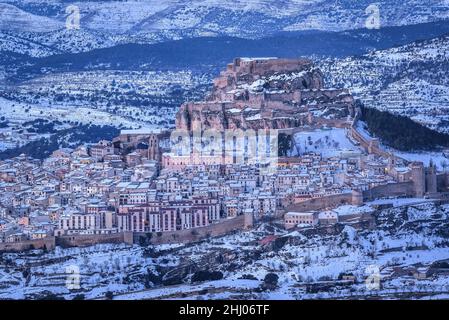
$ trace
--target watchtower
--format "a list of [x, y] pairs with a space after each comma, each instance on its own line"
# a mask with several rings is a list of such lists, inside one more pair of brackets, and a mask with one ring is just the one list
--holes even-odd
[[159, 138], [157, 134], [152, 134], [149, 136], [148, 145], [148, 159], [150, 160], [154, 160], [159, 161], [160, 159], [159, 140]]

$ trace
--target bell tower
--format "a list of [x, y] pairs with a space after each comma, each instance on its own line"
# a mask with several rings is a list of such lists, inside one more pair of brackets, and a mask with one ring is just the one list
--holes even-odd
[[159, 139], [157, 134], [151, 134], [149, 138], [148, 145], [148, 159], [153, 160], [159, 161], [160, 160], [159, 145]]

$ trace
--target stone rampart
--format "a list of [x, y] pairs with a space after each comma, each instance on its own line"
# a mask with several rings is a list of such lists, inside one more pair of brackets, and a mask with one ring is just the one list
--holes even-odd
[[17, 242], [6, 242], [0, 243], [0, 252], [15, 252], [31, 250], [38, 249], [44, 249], [51, 250], [55, 248], [55, 237], [45, 237], [47, 238], [33, 240], [29, 240]]
[[365, 191], [363, 191], [363, 195], [364, 201], [371, 201], [379, 198], [390, 197], [411, 196], [415, 196], [415, 194], [412, 181], [407, 181], [409, 182], [394, 183], [378, 186]]
[[96, 244], [107, 243], [122, 243], [133, 244], [132, 232], [120, 232], [118, 233], [109, 234], [89, 235], [68, 235], [60, 236], [56, 238], [56, 245], [64, 247], [80, 247], [91, 246]]
[[241, 215], [234, 218], [220, 221], [220, 222], [203, 227], [170, 232], [137, 233], [134, 233], [134, 242], [136, 243], [145, 245], [150, 244], [156, 245], [170, 243], [182, 243], [195, 242], [210, 237], [215, 237], [224, 235], [234, 231], [247, 229], [252, 226], [252, 222], [249, 216], [245, 215]]

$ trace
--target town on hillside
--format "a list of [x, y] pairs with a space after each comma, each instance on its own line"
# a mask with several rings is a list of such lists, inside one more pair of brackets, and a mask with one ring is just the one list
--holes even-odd
[[[0, 251], [16, 251], [44, 248], [49, 250], [59, 246], [86, 246], [101, 243], [185, 243], [253, 228], [261, 222], [270, 221], [285, 229], [330, 228], [338, 224], [347, 224], [357, 228], [371, 228], [373, 223], [372, 211], [380, 206], [393, 205], [381, 199], [394, 198], [396, 202], [415, 203], [430, 201], [441, 203], [449, 199], [449, 175], [434, 164], [406, 160], [382, 146], [378, 139], [372, 138], [360, 123], [360, 109], [349, 91], [324, 87], [323, 73], [308, 59], [250, 58], [236, 58], [214, 81], [212, 90], [204, 101], [183, 103], [176, 116], [176, 127], [170, 130], [123, 129], [116, 138], [73, 148], [61, 148], [42, 161], [24, 155], [0, 161]], [[262, 147], [252, 150], [247, 149], [248, 138], [260, 143], [268, 135], [269, 157], [256, 157], [256, 153], [263, 154]], [[181, 131], [188, 148], [178, 148]], [[267, 165], [267, 160], [274, 170], [266, 170]]]

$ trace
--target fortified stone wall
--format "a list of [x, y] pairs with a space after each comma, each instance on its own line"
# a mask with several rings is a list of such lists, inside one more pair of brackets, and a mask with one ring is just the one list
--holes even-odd
[[82, 247], [89, 246], [97, 244], [106, 243], [116, 243], [114, 244], [122, 243], [133, 244], [133, 238], [131, 232], [119, 232], [121, 233], [98, 235], [71, 235], [61, 236], [56, 238], [56, 245], [64, 247]]
[[266, 60], [254, 59], [247, 60], [243, 58], [236, 58], [230, 66], [229, 70], [230, 69], [237, 73], [250, 73], [258, 75], [261, 75], [272, 72], [287, 71], [291, 71], [302, 70], [308, 68], [312, 65], [311, 61], [307, 59], [270, 59]]
[[[316, 198], [293, 204], [287, 207], [285, 211], [297, 211], [302, 212], [322, 210], [348, 204], [358, 205], [353, 202], [353, 197], [351, 192], [342, 194], [327, 196], [320, 198]], [[394, 183], [375, 187], [369, 190], [363, 191], [363, 197], [364, 201], [371, 201], [380, 198], [391, 196], [415, 196], [415, 193], [412, 180], [408, 182]]]
[[290, 206], [285, 210], [289, 211], [296, 211], [303, 212], [321, 210], [328, 208], [331, 208], [346, 204], [352, 204], [352, 193], [343, 193], [345, 194], [340, 194], [322, 197], [323, 198], [316, 198], [297, 203]]
[[375, 187], [370, 189], [363, 192], [364, 201], [371, 201], [380, 198], [394, 196], [415, 196], [414, 186], [412, 180], [407, 182], [397, 183], [393, 183]]
[[209, 225], [205, 227], [170, 232], [152, 233], [144, 233], [122, 232], [113, 234], [95, 235], [68, 235], [56, 237], [48, 237], [44, 239], [26, 241], [10, 243], [0, 243], [0, 252], [12, 252], [46, 248], [47, 250], [51, 250], [58, 246], [65, 248], [72, 247], [85, 247], [100, 244], [108, 243], [115, 244], [124, 243], [132, 245], [134, 242], [139, 243], [143, 240], [148, 244], [184, 243], [198, 241], [208, 237], [214, 237], [224, 235], [234, 231], [248, 229], [252, 227], [253, 223], [252, 215], [241, 215], [235, 218], [222, 221], [219, 223]]
[[313, 123], [306, 127], [298, 127], [280, 128], [278, 132], [283, 133], [287, 135], [294, 135], [295, 133], [304, 132], [308, 132], [314, 129], [319, 129], [325, 126], [345, 129], [350, 127], [350, 124], [344, 119], [321, 119], [315, 118]]
[[443, 172], [445, 173], [437, 174], [437, 188], [439, 192], [443, 192], [448, 190], [447, 189], [449, 188], [449, 176], [447, 172]]
[[0, 243], [0, 252], [9, 252], [24, 251], [38, 249], [44, 249], [51, 250], [55, 248], [55, 237], [48, 237], [43, 239], [31, 240], [18, 242], [8, 243]]
[[221, 236], [234, 231], [246, 229], [252, 227], [252, 218], [248, 215], [241, 215], [234, 218], [222, 221], [219, 223], [209, 225], [205, 227], [196, 228], [187, 230], [183, 230], [171, 232], [149, 233], [134, 233], [134, 243], [143, 243], [156, 245], [170, 243], [182, 243], [199, 241], [208, 237], [212, 237]]
[[375, 145], [372, 144], [356, 130], [354, 126], [352, 126], [351, 129], [351, 134], [353, 138], [359, 142], [361, 147], [368, 151], [369, 149], [370, 153], [372, 153], [385, 158], [396, 157], [389, 153], [383, 150], [379, 147]]

